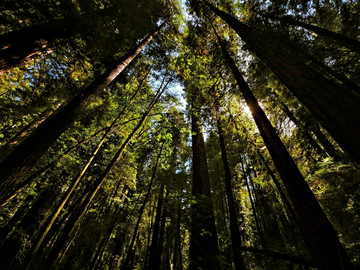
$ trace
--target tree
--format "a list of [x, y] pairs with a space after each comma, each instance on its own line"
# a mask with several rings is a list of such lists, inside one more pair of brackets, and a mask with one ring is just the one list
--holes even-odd
[[222, 118], [218, 117], [217, 122], [217, 126], [221, 151], [222, 158], [225, 174], [225, 187], [227, 199], [230, 218], [230, 226], [231, 238], [233, 254], [235, 269], [237, 270], [241, 269], [245, 269], [245, 267], [240, 250], [241, 244], [241, 238], [238, 224], [234, 198], [232, 190], [231, 179], [231, 174], [228, 162], [228, 160], [223, 133], [221, 125], [221, 119]]
[[193, 96], [191, 124], [192, 136], [192, 150], [193, 160], [192, 169], [193, 173], [192, 192], [195, 200], [192, 205], [191, 227], [190, 250], [190, 269], [217, 269], [221, 266], [218, 260], [218, 254], [217, 237], [210, 190], [210, 182], [206, 158], [206, 154], [204, 146], [204, 140], [202, 130], [200, 114], [200, 110], [196, 102], [196, 89], [192, 94]]
[[[210, 3], [206, 2], [209, 8], [213, 10], [216, 14], [226, 21], [251, 48], [268, 66], [279, 79], [309, 110], [319, 122], [331, 135], [345, 151], [349, 153], [356, 162], [360, 163], [359, 151], [355, 149], [354, 145], [359, 145], [357, 131], [357, 120], [353, 117], [358, 114], [360, 97], [350, 89], [345, 89], [340, 87], [330, 80], [324, 77], [323, 75], [307, 66], [301, 59], [301, 54], [296, 54], [294, 46], [287, 42], [283, 44], [283, 39], [276, 37], [277, 35], [273, 32], [261, 32], [255, 31], [228, 14], [218, 9]], [[279, 40], [282, 40], [282, 44], [279, 44]], [[320, 89], [326, 89], [326, 91], [320, 91]], [[267, 47], [262, 45], [267, 43]]]
[[278, 20], [293, 25], [302, 27], [314, 32], [327, 38], [336, 42], [342, 46], [346, 47], [353, 51], [358, 52], [360, 52], [360, 42], [356, 40], [349, 38], [345, 36], [326, 29], [313, 25], [292, 19], [290, 16], [285, 17], [281, 17], [273, 16], [270, 14], [260, 14], [263, 16], [271, 19]]
[[[281, 177], [299, 220], [299, 229], [303, 234], [312, 255], [321, 269], [327, 269], [336, 265], [341, 269], [352, 269], [353, 267], [342, 246], [332, 226], [306, 182], [274, 129], [252, 93], [249, 87], [243, 78], [236, 65], [228, 53], [224, 44], [217, 35], [225, 59], [234, 76], [250, 110], [262, 137], [271, 155], [277, 169]], [[331, 261], [328, 254], [332, 254]]]
[[[0, 38], [13, 35], [18, 38], [1, 42], [13, 49], [36, 41], [54, 51], [11, 69], [0, 77], [0, 145], [3, 159], [31, 138], [35, 132], [53, 118], [95, 80], [114, 69], [145, 36], [160, 25], [170, 15], [168, 26], [112, 82], [101, 90], [87, 103], [87, 97], [78, 104], [88, 103], [78, 116], [68, 114], [67, 120], [59, 119], [59, 125], [67, 124], [58, 137], [43, 141], [47, 148], [36, 158], [29, 153], [28, 171], [14, 182], [0, 182], [6, 188], [0, 197], [0, 259], [2, 268], [13, 269], [194, 269], [352, 269], [358, 267], [360, 234], [359, 226], [360, 208], [360, 170], [340, 148], [328, 127], [338, 128], [329, 118], [327, 128], [319, 119], [318, 112], [327, 110], [331, 100], [338, 97], [333, 91], [341, 90], [344, 102], [357, 94], [359, 78], [358, 72], [360, 55], [304, 28], [258, 15], [271, 14], [277, 18], [286, 17], [332, 31], [356, 40], [360, 30], [360, 6], [350, 1], [223, 1], [208, 1], [227, 14], [240, 19], [243, 39], [203, 1], [51, 0], [47, 1], [5, 0], [0, 5]], [[307, 109], [309, 101], [319, 95], [324, 99], [315, 112]], [[53, 29], [58, 21], [58, 32], [44, 31], [35, 34], [33, 29]], [[332, 86], [328, 94], [319, 85]], [[66, 24], [77, 21], [77, 25], [69, 28]], [[349, 101], [350, 110], [357, 100]], [[303, 91], [309, 85], [309, 96]], [[307, 76], [305, 70], [315, 71]]]
[[0, 164], [0, 176], [1, 180], [2, 200], [11, 196], [14, 188], [16, 189], [16, 185], [21, 182], [23, 177], [29, 169], [47, 150], [53, 143], [83, 112], [94, 100], [132, 61], [144, 48], [164, 25], [163, 23], [152, 33], [143, 39], [144, 40], [125, 56], [121, 62], [109, 69], [84, 89], [66, 105], [58, 110], [57, 112], [45, 121]]
[[[138, 7], [135, 8], [128, 5], [126, 1], [120, 2], [111, 1], [106, 3], [101, 1], [97, 4], [93, 3], [81, 3], [80, 6], [67, 0], [66, 3], [61, 3], [55, 4], [55, 7], [42, 7], [42, 9], [53, 9], [49, 12], [54, 12], [55, 8], [57, 13], [54, 17], [50, 19], [46, 16], [45, 21], [40, 19], [38, 22], [32, 22], [29, 26], [13, 30], [0, 36], [0, 74], [3, 74], [17, 66], [23, 65], [37, 56], [45, 55], [54, 52], [62, 54], [62, 46], [69, 44], [78, 52], [84, 50], [80, 47], [86, 45], [88, 52], [84, 51], [82, 53], [86, 54], [95, 49], [99, 50], [99, 46], [109, 46], [95, 40], [98, 39], [107, 39], [108, 43], [113, 42], [110, 46], [114, 46], [118, 45], [118, 49], [122, 48], [126, 42], [118, 42], [123, 38], [123, 34], [115, 31], [107, 26], [110, 22], [114, 25], [120, 25], [124, 22], [118, 19], [123, 16], [132, 16], [130, 15], [144, 16], [143, 20], [146, 21], [146, 10], [143, 15]], [[155, 1], [150, 5], [148, 5], [147, 9], [153, 9], [153, 16], [157, 9], [163, 7], [161, 1]], [[23, 11], [17, 14], [12, 15], [20, 20], [26, 20], [27, 13]], [[141, 36], [145, 32], [141, 32], [145, 27], [137, 29]], [[127, 38], [133, 38], [134, 33], [127, 33], [130, 34]], [[40, 11], [35, 11], [39, 17], [42, 15]], [[79, 43], [76, 39], [81, 40], [83, 44]], [[132, 21], [132, 28], [136, 24]], [[139, 35], [133, 39], [139, 39]], [[14, 11], [8, 10], [9, 14]], [[99, 19], [93, 20], [94, 16]], [[131, 21], [130, 17], [127, 21]]]

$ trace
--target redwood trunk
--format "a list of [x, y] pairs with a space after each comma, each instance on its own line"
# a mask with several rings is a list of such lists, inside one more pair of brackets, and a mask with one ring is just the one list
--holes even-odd
[[27, 138], [0, 164], [0, 177], [1, 181], [0, 186], [1, 193], [0, 200], [4, 200], [3, 196], [9, 193], [23, 178], [26, 173], [57, 139], [82, 113], [109, 84], [122, 72], [153, 38], [164, 24], [148, 36], [117, 65], [104, 73], [75, 97], [65, 106], [52, 116], [45, 121]]
[[314, 260], [320, 269], [353, 269], [351, 262], [338, 239], [337, 235], [318, 202], [293, 160], [257, 101], [243, 77], [219, 37], [218, 37], [224, 56], [235, 78], [249, 108], [262, 137], [269, 152], [280, 175], [299, 220], [299, 229], [302, 233]]
[[209, 182], [209, 175], [204, 145], [204, 141], [201, 124], [200, 111], [193, 106], [192, 117], [192, 141], [193, 163], [192, 165], [193, 177], [192, 193], [194, 197], [195, 201], [192, 205], [191, 224], [190, 249], [189, 252], [190, 261], [189, 270], [207, 269], [211, 270], [212, 269], [216, 270], [220, 268], [220, 264], [218, 260], [218, 250], [216, 229], [212, 203], [211, 198]]
[[295, 48], [285, 40], [274, 32], [256, 31], [242, 23], [235, 18], [206, 2], [209, 7], [219, 16], [228, 23], [256, 54], [259, 58], [263, 60], [284, 85], [299, 99], [318, 121], [350, 156], [360, 165], [360, 123], [359, 119], [360, 111], [360, 96], [351, 90], [338, 85], [325, 77], [320, 73], [310, 68], [302, 57], [303, 53], [297, 52], [298, 48]]
[[[63, 208], [79, 184], [92, 162], [95, 158], [100, 150], [102, 146], [105, 142], [107, 137], [123, 114], [127, 109], [136, 95], [141, 86], [141, 84], [132, 96], [129, 102], [114, 120], [100, 141], [85, 165], [78, 175], [76, 176], [75, 180], [68, 189], [67, 189], [63, 198], [51, 216], [46, 227], [45, 228], [41, 237], [35, 247], [34, 252], [35, 254], [40, 246]], [[138, 125], [139, 128], [145, 119], [147, 115], [150, 111], [148, 111]], [[134, 133], [134, 131], [130, 138], [131, 139]], [[123, 149], [127, 146], [125, 145]]]
[[93, 11], [74, 17], [53, 20], [37, 25], [18, 30], [12, 31], [6, 34], [0, 36], [0, 75], [8, 71], [17, 66], [24, 64], [28, 61], [37, 56], [51, 52], [55, 40], [68, 40], [79, 35], [84, 36], [92, 32], [92, 18], [98, 16], [105, 16], [115, 12], [113, 8], [107, 8], [102, 10]]
[[232, 190], [231, 181], [231, 175], [225, 144], [221, 122], [220, 117], [217, 121], [217, 125], [220, 145], [223, 164], [224, 169], [225, 173], [225, 189], [227, 198], [227, 202], [229, 210], [230, 222], [230, 228], [232, 247], [234, 265], [236, 270], [245, 269], [245, 265], [242, 256], [240, 248], [241, 246], [241, 238], [236, 211], [234, 198]]
[[286, 115], [296, 126], [300, 131], [302, 134], [304, 138], [312, 147], [317, 153], [317, 154], [321, 156], [325, 156], [324, 150], [321, 147], [313, 138], [308, 131], [301, 122], [288, 107], [283, 101], [281, 101], [275, 92], [270, 93], [275, 96], [274, 97], [274, 98], [271, 97], [273, 101], [277, 102], [279, 105], [281, 109]]
[[153, 229], [152, 240], [150, 248], [149, 261], [147, 269], [153, 270], [157, 270], [160, 269], [160, 251], [159, 245], [163, 244], [159, 241], [160, 227], [160, 223], [163, 205], [164, 184], [161, 184], [159, 195], [158, 203], [156, 211], [156, 215]]
[[[73, 235], [74, 230], [81, 221], [85, 215], [93, 199], [96, 195], [99, 190], [102, 186], [106, 178], [110, 172], [113, 167], [123, 155], [125, 149], [141, 126], [146, 119], [153, 107], [157, 102], [167, 86], [167, 84], [161, 85], [157, 93], [147, 109], [144, 113], [142, 117], [139, 122], [128, 136], [102, 173], [93, 185], [91, 190], [79, 208], [77, 214], [72, 215], [66, 225], [65, 233], [62, 234], [61, 239], [57, 241], [56, 246], [48, 258], [49, 265], [53, 265], [54, 261], [58, 259], [60, 255], [64, 257], [64, 254], [60, 254], [60, 250], [65, 243], [69, 236]], [[31, 253], [33, 258], [35, 258], [41, 246], [41, 242], [46, 237], [43, 235], [35, 247], [33, 248]], [[33, 263], [31, 259], [29, 266]], [[54, 214], [51, 216], [55, 216], [55, 212]], [[59, 209], [57, 207], [56, 211]]]
[[355, 52], [360, 52], [360, 42], [358, 41], [337, 33], [324, 28], [313, 25], [295, 20], [288, 16], [286, 17], [278, 17], [265, 14], [261, 14], [265, 17], [266, 17], [284, 22], [293, 25], [302, 27], [327, 38], [335, 41], [342, 46], [346, 47]]
[[150, 195], [151, 190], [155, 177], [157, 166], [161, 155], [163, 144], [162, 144], [156, 163], [154, 167], [153, 173], [150, 182], [149, 186], [148, 191], [144, 199], [144, 201], [139, 211], [140, 211], [134, 230], [134, 231], [127, 253], [126, 257], [123, 263], [121, 268], [123, 269], [127, 269], [131, 261], [131, 259], [133, 251], [133, 247], [135, 243], [136, 237], [137, 232], [140, 224], [147, 200]]

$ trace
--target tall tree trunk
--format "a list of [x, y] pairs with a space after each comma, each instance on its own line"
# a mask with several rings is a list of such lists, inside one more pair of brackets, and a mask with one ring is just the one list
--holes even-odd
[[105, 9], [96, 11], [92, 11], [75, 17], [67, 17], [67, 18], [51, 20], [47, 22], [29, 27], [20, 30], [16, 30], [0, 36], [0, 75], [8, 71], [17, 66], [24, 64], [35, 57], [51, 52], [53, 48], [53, 42], [56, 40], [62, 40], [69, 41], [70, 38], [78, 36], [85, 36], [92, 32], [92, 28], [93, 17], [110, 15], [112, 13], [117, 10], [113, 8], [107, 8]]
[[121, 269], [127, 269], [129, 265], [131, 260], [131, 256], [134, 245], [135, 244], [136, 236], [142, 217], [143, 211], [144, 213], [145, 206], [151, 191], [155, 176], [158, 163], [161, 155], [163, 144], [162, 144], [157, 160], [155, 164], [152, 176], [150, 182], [149, 186], [148, 191], [144, 199], [144, 201], [139, 211], [139, 216], [136, 223], [131, 241], [129, 245], [126, 257], [122, 265]]
[[85, 143], [89, 141], [95, 137], [101, 132], [105, 130], [106, 130], [106, 128], [100, 130], [93, 135], [79, 142], [79, 143], [72, 147], [68, 148], [62, 155], [57, 158], [33, 173], [22, 182], [13, 189], [5, 196], [3, 200], [0, 200], [0, 207], [4, 206], [5, 205], [12, 199], [18, 195], [28, 184], [33, 183], [33, 181], [39, 177], [40, 177], [47, 171], [51, 169], [55, 168], [56, 164], [60, 162], [63, 159], [70, 154], [79, 147]]
[[257, 154], [261, 161], [261, 162], [267, 171], [274, 183], [279, 193], [283, 203], [288, 210], [295, 222], [295, 223], [299, 223], [298, 218], [289, 200], [283, 190], [283, 189], [280, 184], [276, 177], [266, 162], [263, 156], [257, 148], [256, 150]]
[[244, 176], [242, 177], [244, 178], [246, 187], [248, 191], [249, 198], [251, 205], [252, 210], [255, 222], [256, 227], [259, 235], [260, 242], [262, 247], [265, 248], [267, 247], [264, 235], [264, 233], [260, 224], [258, 214], [256, 210], [254, 199], [248, 182], [248, 177], [246, 173], [246, 171], [242, 163], [242, 168]]
[[[294, 114], [283, 101], [279, 98], [277, 94], [273, 91], [272, 93], [271, 91], [270, 97], [272, 101], [278, 103], [281, 109], [286, 115], [296, 126], [300, 131], [307, 143], [309, 143], [316, 152], [317, 154], [321, 156], [325, 156], [324, 149], [322, 149], [320, 145], [315, 141], [309, 132], [304, 126], [303, 124]], [[271, 96], [273, 95], [274, 97]]]
[[147, 245], [145, 258], [143, 266], [143, 267], [145, 270], [148, 265], [150, 250], [152, 235], [152, 233], [155, 221], [154, 222], [154, 218], [156, 207], [156, 201], [154, 201], [154, 206], [151, 208], [153, 208], [150, 212], [149, 210], [149, 214], [148, 218], [150, 221], [148, 232]]
[[[169, 190], [167, 190], [164, 200], [165, 202], [163, 207], [164, 209], [161, 217], [161, 221], [159, 235], [159, 244], [157, 248], [158, 249], [157, 254], [156, 261], [157, 259], [156, 265], [160, 266], [157, 268], [160, 270], [162, 265], [161, 262], [163, 258], [166, 261], [162, 263], [167, 263], [165, 262], [169, 260], [165, 258], [162, 255], [164, 247], [164, 241], [165, 233], [166, 221], [167, 213], [166, 202], [168, 198], [169, 192]], [[168, 242], [168, 239], [165, 241]]]
[[[320, 129], [319, 125], [316, 120], [310, 119], [310, 121], [306, 121], [305, 117], [302, 119], [304, 123], [294, 115], [294, 114], [283, 101], [282, 102], [275, 92], [271, 92], [275, 97], [275, 101], [279, 103], [280, 107], [283, 111], [288, 117], [301, 131], [304, 135], [306, 139], [314, 148], [321, 155], [321, 150], [326, 152], [329, 156], [334, 158], [335, 161], [341, 159], [340, 155], [335, 148]], [[320, 147], [310, 134], [309, 131], [312, 131], [323, 148]]]
[[304, 53], [304, 57], [308, 58], [313, 64], [313, 65], [320, 73], [324, 74], [328, 74], [327, 77], [334, 79], [343, 84], [343, 86], [353, 90], [355, 92], [359, 94], [360, 94], [360, 86], [355, 83], [342, 74], [339, 73], [335, 70], [330, 67], [322, 61], [316, 60], [313, 56], [305, 54]]
[[163, 203], [164, 188], [164, 184], [162, 182], [159, 192], [158, 204], [157, 207], [155, 220], [153, 228], [152, 240], [150, 248], [149, 258], [149, 262], [147, 268], [145, 269], [155, 270], [159, 270], [160, 268], [160, 258], [159, 249], [159, 245], [163, 244], [159, 241], [160, 227], [160, 221], [162, 213]]
[[118, 209], [114, 211], [114, 213], [113, 217], [110, 221], [110, 225], [104, 235], [100, 243], [94, 253], [95, 253], [93, 258], [90, 263], [89, 268], [90, 269], [98, 269], [99, 262], [101, 261], [104, 251], [106, 246], [117, 223], [120, 218], [122, 210], [123, 210], [124, 206], [121, 207], [123, 208], [118, 207]]
[[231, 175], [225, 144], [221, 122], [220, 116], [217, 120], [217, 126], [219, 138], [221, 153], [225, 175], [224, 179], [225, 181], [225, 188], [228, 206], [230, 219], [230, 228], [232, 248], [233, 255], [233, 259], [235, 270], [240, 270], [245, 269], [245, 265], [242, 257], [240, 249], [241, 243], [241, 238], [236, 211], [234, 198], [232, 190], [231, 181]]
[[[132, 131], [128, 136], [107, 166], [103, 172], [93, 185], [93, 190], [89, 193], [80, 207], [78, 215], [74, 215], [71, 221], [68, 221], [67, 226], [68, 226], [68, 230], [64, 232], [61, 240], [57, 245], [60, 249], [66, 241], [68, 236], [72, 235], [75, 228], [79, 224], [86, 213], [88, 208], [92, 201], [95, 196], [113, 167], [118, 161], [122, 157], [123, 153], [127, 146], [130, 142], [135, 134], [143, 124], [153, 107], [157, 102], [169, 83], [169, 81], [164, 85], [162, 84], [148, 108], [144, 113], [142, 117]], [[36, 257], [38, 251], [41, 245], [40, 240], [32, 251], [32, 257]], [[29, 267], [32, 263], [30, 260]], [[45, 239], [43, 236], [41, 240]], [[51, 265], [52, 263], [55, 261], [51, 261]], [[164, 84], [165, 76], [163, 82]]]
[[[36, 236], [38, 231], [47, 215], [46, 214], [55, 202], [54, 199], [59, 191], [60, 193], [60, 185], [57, 186], [49, 186], [42, 190], [36, 200], [26, 212], [25, 215], [21, 215], [17, 218], [18, 220], [11, 221], [14, 225], [13, 232], [7, 230], [8, 234], [6, 238], [1, 239], [0, 258], [2, 267], [12, 269], [20, 266], [22, 262], [15, 257], [24, 258], [27, 250]], [[63, 171], [59, 178], [60, 182], [66, 174], [66, 171]], [[13, 267], [9, 267], [11, 263]]]
[[[55, 168], [57, 163], [58, 163], [78, 148], [82, 145], [91, 140], [97, 136], [102, 132], [105, 131], [107, 132], [109, 129], [109, 127], [106, 127], [99, 130], [89, 137], [81, 141], [73, 147], [69, 147], [62, 155], [57, 158], [33, 173], [23, 181], [15, 187], [5, 196], [3, 200], [0, 200], [0, 207], [4, 206], [5, 205], [12, 199], [18, 195], [26, 186], [32, 183], [37, 178], [41, 176], [47, 171], [53, 168]], [[135, 118], [116, 125], [116, 126], [121, 125], [123, 125], [130, 122], [130, 121], [137, 120], [140, 118]]]
[[211, 198], [209, 174], [207, 164], [201, 120], [200, 109], [194, 106], [194, 100], [192, 100], [192, 113], [191, 117], [192, 121], [191, 125], [192, 131], [192, 146], [193, 162], [192, 166], [193, 176], [192, 191], [195, 201], [191, 206], [191, 230], [189, 255], [190, 259], [189, 266], [189, 270], [210, 269], [220, 269], [220, 264], [218, 257], [219, 253], [213, 208]]
[[182, 261], [182, 254], [181, 235], [181, 205], [180, 198], [178, 198], [178, 202], [177, 217], [176, 226], [175, 239], [174, 250], [173, 265], [174, 265], [173, 269], [176, 270], [183, 270]]
[[0, 188], [1, 192], [0, 199], [3, 200], [5, 195], [15, 186], [21, 182], [26, 173], [57, 139], [75, 120], [85, 110], [88, 105], [92, 103], [99, 94], [122, 72], [153, 38], [164, 24], [161, 24], [153, 33], [149, 35], [124, 58], [119, 64], [105, 72], [79, 94], [75, 97], [65, 106], [60, 109], [53, 115], [45, 121], [27, 138], [0, 164], [0, 180], [1, 178]]
[[[254, 148], [257, 156], [260, 160], [261, 163], [265, 168], [269, 175], [273, 181], [279, 193], [281, 198], [284, 205], [287, 209], [294, 220], [295, 222], [299, 222], [297, 220], [298, 218], [288, 198], [280, 184], [280, 183], [275, 175], [269, 166], [264, 157], [257, 147], [257, 146], [254, 141], [253, 141], [249, 138], [247, 139], [250, 141]], [[235, 125], [236, 130], [239, 130], [237, 123], [233, 117], [231, 113], [230, 112], [230, 117], [231, 117]], [[242, 127], [245, 131], [247, 129], [243, 127]]]
[[341, 154], [336, 150], [334, 146], [329, 140], [323, 132], [321, 131], [320, 126], [316, 121], [311, 121], [308, 125], [310, 130], [313, 132], [317, 139], [328, 154], [329, 156], [334, 158], [335, 161], [341, 160]]
[[255, 121], [257, 126], [270, 154], [279, 173], [299, 220], [299, 229], [302, 233], [312, 256], [318, 265], [320, 269], [353, 269], [352, 263], [346, 254], [331, 224], [327, 218], [320, 205], [282, 142], [251, 91], [248, 85], [242, 76], [235, 63], [227, 51], [225, 46], [218, 35], [219, 42], [225, 58], [235, 78]]
[[360, 123], [359, 119], [360, 111], [360, 96], [351, 90], [338, 85], [321, 74], [308, 66], [303, 58], [304, 53], [299, 53], [300, 49], [293, 46], [285, 39], [272, 31], [256, 31], [242, 23], [232, 16], [220, 10], [211, 4], [207, 2], [208, 7], [229, 24], [259, 58], [265, 61], [268, 66], [279, 79], [299, 100], [312, 114], [318, 121], [350, 156], [360, 165]]
[[307, 29], [313, 32], [336, 42], [342, 46], [346, 47], [355, 52], [359, 52], [360, 54], [360, 42], [351, 38], [347, 37], [343, 35], [326, 29], [318, 26], [313, 25], [303, 22], [294, 20], [294, 19], [289, 16], [281, 17], [275, 16], [268, 14], [262, 14], [264, 13], [260, 14], [265, 17], [287, 23], [292, 25], [299, 26], [303, 28]]
[[106, 133], [105, 133], [85, 165], [81, 171], [76, 177], [74, 182], [70, 185], [65, 194], [63, 198], [51, 216], [43, 232], [34, 249], [34, 253], [36, 253], [56, 219], [74, 191], [77, 187], [79, 185], [80, 181], [84, 175], [99, 151], [106, 140], [106, 138], [115, 126], [117, 122], [128, 108], [132, 102], [141, 86], [141, 83], [132, 96], [129, 102], [123, 109], [119, 114], [113, 121], [109, 127]]
[[262, 229], [263, 233], [263, 243], [264, 243], [263, 247], [267, 249], [268, 237], [267, 239], [268, 228], [265, 217], [264, 216], [264, 209], [266, 206], [261, 199], [261, 196], [259, 195], [259, 191], [258, 187], [254, 184], [253, 177], [255, 177], [256, 177], [256, 174], [253, 176], [252, 173], [253, 172], [250, 165], [248, 164], [246, 168], [246, 173], [248, 177], [248, 183], [252, 192], [254, 199], [255, 205], [255, 209], [258, 215], [259, 223]]
[[[48, 109], [44, 111], [37, 117], [31, 122], [23, 127], [18, 133], [14, 135], [11, 139], [5, 146], [1, 148], [1, 151], [5, 151], [3, 153], [7, 152], [7, 150], [13, 146], [17, 145], [22, 139], [28, 135], [31, 131], [32, 130], [38, 126], [51, 115], [52, 111]], [[60, 107], [61, 103], [60, 102], [56, 108]]]
[[123, 245], [124, 247], [126, 235], [130, 228], [131, 228], [130, 223], [136, 209], [136, 202], [135, 205], [130, 213], [128, 219], [127, 217], [126, 225], [124, 230], [118, 232], [115, 238], [115, 245], [113, 250], [113, 254], [111, 255], [110, 259], [112, 263], [109, 267], [110, 269], [119, 268], [120, 262], [120, 258], [122, 251]]

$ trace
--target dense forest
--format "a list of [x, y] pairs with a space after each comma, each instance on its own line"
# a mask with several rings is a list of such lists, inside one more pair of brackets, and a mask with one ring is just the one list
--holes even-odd
[[0, 8], [0, 269], [97, 269], [204, 270], [235, 269], [344, 270], [360, 268], [360, 2], [350, 0], [315, 0], [307, 1], [283, 0], [1, 0]]

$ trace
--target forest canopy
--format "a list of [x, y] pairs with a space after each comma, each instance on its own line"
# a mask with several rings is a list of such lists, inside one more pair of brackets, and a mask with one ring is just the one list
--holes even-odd
[[239, 0], [2, 0], [0, 7], [0, 269], [150, 269], [154, 270], [269, 269], [360, 269], [360, 2], [348, 0], [301, 1]]

